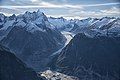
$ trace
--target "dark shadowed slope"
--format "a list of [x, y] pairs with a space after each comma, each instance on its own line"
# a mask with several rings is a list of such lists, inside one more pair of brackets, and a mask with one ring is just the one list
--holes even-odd
[[[115, 37], [99, 36], [92, 38], [89, 37], [83, 34], [77, 34], [71, 41], [62, 51], [58, 56], [54, 58], [52, 63], [48, 64], [53, 68], [55, 68], [61, 72], [65, 73], [66, 74], [76, 76], [80, 78], [80, 80], [119, 80], [120, 78], [120, 37]], [[53, 66], [54, 65], [56, 66]]]
[[0, 80], [42, 80], [39, 76], [39, 79], [36, 73], [33, 69], [29, 68], [19, 59], [13, 54], [7, 51], [3, 50], [2, 46], [1, 48], [0, 46]]

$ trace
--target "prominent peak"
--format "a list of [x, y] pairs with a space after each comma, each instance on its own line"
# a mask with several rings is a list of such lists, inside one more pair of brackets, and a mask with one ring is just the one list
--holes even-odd
[[47, 21], [47, 18], [45, 14], [39, 10], [38, 11], [34, 12], [36, 11], [32, 12], [27, 11], [23, 14], [18, 16], [20, 17], [27, 21], [27, 22], [31, 21], [35, 21], [38, 20], [36, 21], [41, 20], [39, 21], [43, 20], [41, 21]]
[[45, 14], [39, 10], [41, 9], [38, 9], [37, 13], [43, 15]]
[[39, 10], [36, 12], [38, 17], [42, 17], [46, 22], [47, 20], [47, 18], [45, 14]]
[[28, 15], [33, 14], [31, 12], [27, 11], [23, 14], [26, 15]]
[[16, 17], [16, 15], [14, 14], [11, 16]]
[[58, 19], [65, 19], [63, 17], [59, 17]]
[[25, 14], [29, 14], [31, 12], [27, 11], [26, 10]]
[[38, 16], [41, 16], [45, 14], [39, 10], [37, 11], [32, 12], [26, 11], [25, 14], [28, 15], [34, 15], [34, 14]]
[[0, 13], [0, 17], [2, 16], [6, 16], [2, 13]]
[[8, 18], [12, 20], [16, 18], [16, 15], [14, 14]]

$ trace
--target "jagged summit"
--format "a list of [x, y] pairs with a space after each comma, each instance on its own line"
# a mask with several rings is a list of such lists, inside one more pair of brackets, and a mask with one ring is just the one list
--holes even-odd
[[[95, 33], [94, 32], [98, 33], [98, 32], [102, 33], [102, 35], [104, 34], [105, 35], [108, 29], [109, 33], [110, 32], [112, 31], [110, 30], [116, 26], [113, 25], [117, 23], [119, 25], [117, 26], [115, 27], [119, 28], [120, 28], [119, 26], [120, 26], [119, 21], [120, 19], [119, 18], [111, 17], [96, 18], [90, 18], [89, 16], [89, 18], [78, 20], [80, 19], [73, 19], [69, 20], [58, 18], [48, 18], [49, 22], [56, 26], [56, 28], [60, 30], [61, 31], [67, 31], [71, 32], [75, 34], [79, 33], [84, 32], [88, 34], [89, 34], [89, 32]], [[117, 30], [115, 31], [113, 32], [115, 32], [119, 33], [118, 32]], [[104, 26], [104, 30], [103, 28]]]
[[[14, 15], [6, 18], [1, 21], [3, 22], [0, 22], [0, 43], [4, 46], [11, 50], [13, 52], [14, 52], [17, 57], [18, 57], [28, 65], [36, 70], [40, 71], [41, 69], [45, 68], [45, 65], [47, 64], [49, 55], [50, 55], [55, 51], [62, 47], [65, 43], [65, 37], [59, 32], [61, 31], [56, 30], [53, 25], [51, 25], [46, 16], [46, 15], [38, 10], [37, 12], [28, 12], [28, 11], [23, 14], [21, 14], [17, 16]], [[43, 62], [41, 61], [46, 61], [46, 63], [44, 64], [40, 64]], [[41, 67], [38, 66], [42, 65], [41, 66]], [[40, 57], [42, 58], [39, 58]]]

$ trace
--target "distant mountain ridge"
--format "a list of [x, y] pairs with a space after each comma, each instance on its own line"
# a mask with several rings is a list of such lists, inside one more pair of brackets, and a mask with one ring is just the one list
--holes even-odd
[[71, 18], [71, 20], [67, 20], [63, 18], [51, 18], [51, 17], [47, 19], [54, 25], [56, 25], [57, 28], [61, 31], [68, 31], [76, 34], [79, 33], [85, 33], [90, 36], [92, 37], [96, 35], [97, 34], [102, 35], [100, 36], [105, 36], [107, 33], [108, 32], [115, 36], [116, 33], [116, 36], [120, 36], [120, 18], [110, 17], [104, 17], [99, 19], [95, 18], [91, 18], [83, 19], [82, 20], [76, 19], [72, 20]]

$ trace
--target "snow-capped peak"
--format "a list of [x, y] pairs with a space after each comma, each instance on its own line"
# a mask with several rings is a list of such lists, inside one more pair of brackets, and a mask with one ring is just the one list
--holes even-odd
[[44, 32], [46, 31], [42, 29], [45, 29], [46, 27], [51, 28], [53, 28], [53, 26], [51, 26], [51, 25], [48, 20], [48, 19], [44, 13], [39, 10], [38, 11], [34, 12], [36, 11], [32, 12], [27, 11], [23, 14], [21, 14], [17, 16], [14, 14], [13, 15], [6, 18], [5, 21], [3, 21], [5, 16], [2, 14], [0, 14], [0, 20], [3, 22], [0, 23], [1, 25], [4, 24], [3, 27], [2, 26], [0, 30], [5, 30], [9, 29], [10, 26], [12, 26], [25, 27], [27, 31], [33, 32], [38, 30]]
[[27, 21], [26, 22], [38, 20], [37, 19], [40, 18], [39, 20], [42, 21], [40, 20], [47, 21], [47, 18], [45, 14], [39, 10], [37, 12], [33, 11], [35, 12], [31, 12], [27, 11], [23, 14], [18, 15], [18, 17], [17, 15], [18, 19], [22, 19]]
[[45, 14], [38, 9], [37, 14], [39, 15], [43, 15]]

